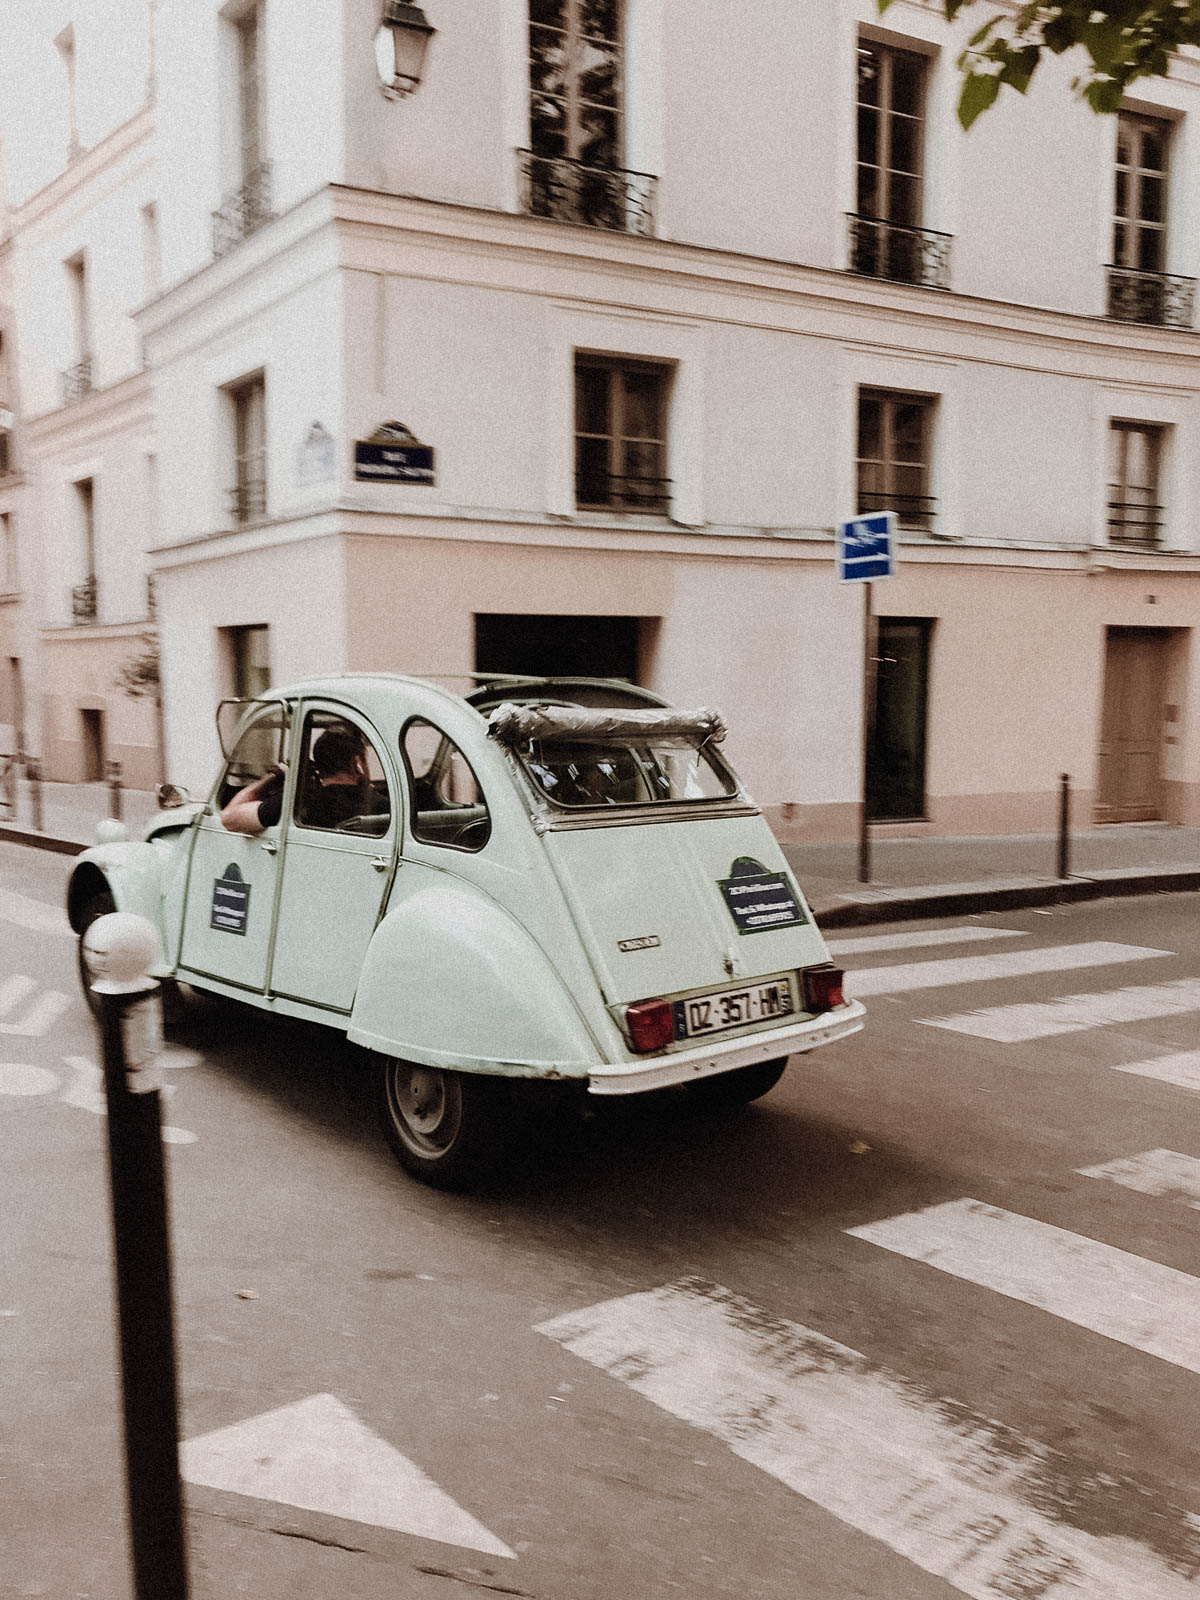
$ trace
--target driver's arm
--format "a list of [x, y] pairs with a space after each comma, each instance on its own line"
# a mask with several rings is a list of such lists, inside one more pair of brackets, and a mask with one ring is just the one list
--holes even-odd
[[229, 831], [252, 835], [263, 832], [265, 827], [278, 820], [281, 808], [283, 772], [274, 768], [258, 780], [239, 791], [221, 811], [222, 825]]

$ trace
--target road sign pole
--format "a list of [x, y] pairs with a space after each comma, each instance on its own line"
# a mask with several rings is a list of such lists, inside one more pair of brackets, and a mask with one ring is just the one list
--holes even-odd
[[859, 883], [868, 884], [871, 878], [871, 844], [868, 802], [872, 746], [874, 741], [876, 690], [876, 662], [875, 619], [873, 605], [872, 582], [866, 580], [863, 584], [863, 674], [861, 793], [859, 825], [858, 876]]

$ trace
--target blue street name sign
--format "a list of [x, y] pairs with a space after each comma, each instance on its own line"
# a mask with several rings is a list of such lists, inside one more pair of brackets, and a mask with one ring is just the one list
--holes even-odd
[[896, 564], [895, 547], [896, 513], [882, 512], [840, 522], [837, 531], [837, 578], [842, 582], [871, 580], [893, 576]]

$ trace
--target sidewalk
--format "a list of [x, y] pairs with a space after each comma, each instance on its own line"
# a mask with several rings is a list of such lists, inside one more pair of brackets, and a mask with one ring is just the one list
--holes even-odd
[[[872, 840], [872, 883], [859, 884], [857, 843], [783, 845], [783, 850], [822, 928], [832, 928], [919, 917], [958, 915], [1114, 895], [1200, 889], [1200, 828], [1152, 824], [1114, 824], [1072, 834], [1069, 879], [1056, 878], [1057, 842], [1054, 834]], [[17, 820], [0, 817], [0, 839], [72, 854], [95, 842], [97, 822], [109, 815], [109, 793], [105, 785], [43, 784], [43, 831], [32, 831], [29, 786], [22, 783]], [[123, 820], [135, 840], [158, 811], [153, 793], [125, 789], [122, 793]]]

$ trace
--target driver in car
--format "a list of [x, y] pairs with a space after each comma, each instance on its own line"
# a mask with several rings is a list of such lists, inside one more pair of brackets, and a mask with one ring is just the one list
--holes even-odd
[[[297, 820], [309, 827], [335, 828], [370, 807], [370, 779], [363, 739], [346, 725], [325, 729], [313, 744], [311, 759], [311, 781], [302, 797]], [[238, 792], [221, 811], [222, 824], [230, 831], [256, 835], [281, 820], [285, 768], [274, 766], [262, 777]]]

